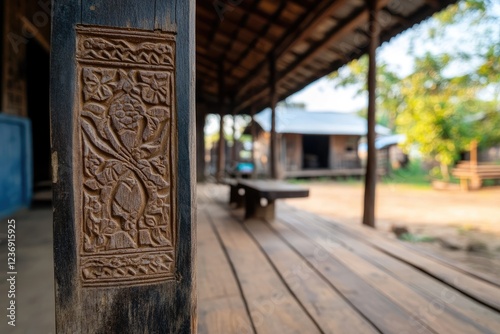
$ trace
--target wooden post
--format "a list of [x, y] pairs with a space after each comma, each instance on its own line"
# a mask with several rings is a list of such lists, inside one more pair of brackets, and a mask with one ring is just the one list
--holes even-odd
[[204, 110], [201, 108], [197, 108], [196, 113], [196, 149], [197, 169], [196, 167], [197, 173], [197, 182], [203, 182], [205, 179], [205, 136], [204, 132], [206, 116]]
[[251, 115], [252, 119], [251, 124], [251, 136], [252, 140], [251, 155], [251, 159], [253, 166], [252, 174], [252, 178], [256, 178], [257, 172], [256, 168], [257, 164], [256, 165], [255, 150], [255, 146], [257, 135], [257, 131], [255, 117], [256, 109], [255, 105], [252, 105], [251, 110]]
[[219, 102], [220, 124], [219, 135], [219, 139], [217, 163], [217, 180], [221, 182], [224, 177], [225, 171], [225, 151], [224, 128], [224, 96], [225, 92], [224, 75], [224, 71], [223, 64], [222, 61], [219, 65], [218, 78]]
[[367, 0], [370, 14], [369, 27], [370, 32], [369, 53], [368, 88], [368, 117], [367, 124], [368, 128], [367, 137], [367, 141], [368, 151], [365, 180], [364, 205], [363, 220], [363, 224], [371, 227], [375, 227], [375, 205], [377, 169], [377, 163], [375, 141], [376, 135], [375, 131], [376, 119], [375, 115], [376, 113], [376, 51], [379, 41], [379, 28], [377, 24], [378, 9], [376, 4], [378, 0]]
[[53, 0], [51, 70], [51, 125], [54, 219], [54, 254], [56, 294], [56, 328], [59, 333], [196, 333], [195, 257], [195, 181], [196, 177], [195, 148], [194, 62], [195, 58], [195, 1], [177, 0], [115, 1], [105, 0], [63, 1]]
[[276, 106], [277, 102], [276, 85], [276, 75], [275, 60], [274, 55], [271, 55], [269, 62], [269, 74], [270, 96], [271, 117], [270, 154], [270, 175], [272, 179], [278, 179], [278, 173], [277, 169], [278, 165], [277, 147], [276, 124]]
[[233, 137], [232, 156], [232, 167], [234, 167], [236, 168], [239, 158], [240, 157], [237, 157], [236, 137], [236, 114], [233, 113], [232, 117], [233, 121], [232, 135]]

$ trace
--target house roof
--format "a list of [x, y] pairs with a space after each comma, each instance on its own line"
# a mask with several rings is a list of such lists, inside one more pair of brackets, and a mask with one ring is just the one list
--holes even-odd
[[[367, 134], [367, 121], [363, 118], [353, 113], [333, 112], [317, 112], [307, 111], [300, 109], [278, 107], [276, 110], [276, 133], [283, 133], [309, 134], [324, 135], [356, 135], [363, 136]], [[264, 131], [269, 132], [271, 129], [271, 109], [267, 108], [255, 116], [256, 121]], [[390, 134], [390, 129], [377, 124], [376, 129], [377, 134]]]
[[395, 135], [382, 136], [378, 137], [375, 141], [375, 143], [376, 149], [380, 149], [394, 145], [398, 145], [404, 143], [406, 140], [406, 135], [404, 134], [393, 134]]

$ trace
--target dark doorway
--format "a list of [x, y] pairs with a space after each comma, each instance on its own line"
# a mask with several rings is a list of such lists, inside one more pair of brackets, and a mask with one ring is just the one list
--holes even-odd
[[302, 135], [303, 159], [303, 169], [327, 169], [329, 160], [329, 136], [323, 135]]
[[31, 120], [33, 144], [33, 171], [34, 189], [35, 191], [42, 186], [50, 185], [51, 176], [50, 155], [50, 124], [49, 101], [49, 84], [50, 80], [49, 59], [49, 54], [35, 39], [30, 39], [27, 44], [26, 53], [27, 98], [27, 106], [28, 116]]

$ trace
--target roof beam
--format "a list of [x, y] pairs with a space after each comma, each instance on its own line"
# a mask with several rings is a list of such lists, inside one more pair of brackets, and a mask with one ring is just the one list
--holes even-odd
[[[261, 33], [259, 33], [263, 36], [265, 36], [272, 26], [272, 21], [279, 17], [285, 8], [287, 4], [287, 2], [286, 1], [282, 1], [276, 12], [270, 17]], [[254, 51], [255, 47], [257, 44], [259, 40], [258, 35], [253, 41], [253, 42], [249, 44], [247, 48], [241, 55], [237, 60], [236, 63], [241, 63], [247, 56], [251, 51]], [[230, 68], [229, 70], [230, 74], [233, 70], [233, 68]]]
[[[260, 35], [260, 31], [249, 26], [243, 27], [245, 26], [240, 26], [239, 23], [231, 19], [231, 17], [225, 17], [224, 20], [224, 25], [228, 26], [232, 29], [238, 29], [245, 32], [258, 36]], [[198, 15], [202, 15], [204, 18], [208, 18], [212, 16], [206, 12], [208, 10], [205, 8], [201, 7], [198, 11]], [[212, 26], [208, 23], [204, 22], [198, 22], [198, 28], [202, 25], [210, 30]], [[262, 37], [258, 37], [262, 40], [267, 43], [274, 44], [275, 42], [268, 39], [263, 36]], [[227, 36], [228, 38], [228, 35], [224, 35], [222, 36]], [[209, 42], [207, 42], [207, 45], [209, 45]], [[220, 34], [220, 30], [219, 28], [219, 32]]]
[[[319, 1], [317, 5], [310, 11], [292, 28], [292, 32], [284, 37], [278, 44], [276, 48], [276, 59], [278, 59], [286, 52], [309, 36], [322, 22], [326, 18], [332, 15], [348, 1], [346, 0], [331, 0], [327, 1]], [[266, 68], [265, 60], [258, 67], [254, 75], [245, 82], [238, 93], [244, 94], [250, 87], [254, 85], [257, 78], [263, 74]]]
[[[283, 22], [279, 21], [279, 16], [277, 17], [273, 14], [269, 14], [262, 11], [255, 7], [249, 5], [245, 5], [245, 1], [239, 5], [234, 7], [236, 11], [243, 11], [246, 15], [253, 16], [261, 20], [271, 23], [271, 26], [279, 27], [280, 28], [286, 30], [287, 26]], [[287, 1], [281, 1], [277, 11], [279, 11], [283, 4], [286, 6]], [[260, 1], [256, 1], [253, 5], [258, 5]]]

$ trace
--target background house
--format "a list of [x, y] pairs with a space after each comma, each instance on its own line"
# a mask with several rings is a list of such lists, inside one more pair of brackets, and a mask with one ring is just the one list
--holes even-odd
[[[375, 142], [375, 147], [377, 150], [377, 165], [380, 172], [384, 175], [388, 175], [394, 170], [405, 167], [409, 161], [409, 156], [403, 150], [401, 146], [406, 140], [406, 135], [402, 134], [394, 134], [392, 135], [386, 135], [378, 137]], [[358, 147], [358, 153], [363, 166], [366, 166], [367, 152], [367, 147], [366, 142], [361, 142]]]
[[[286, 178], [316, 176], [357, 176], [365, 174], [358, 153], [359, 139], [367, 134], [367, 123], [365, 119], [351, 113], [333, 112], [311, 112], [299, 109], [281, 107], [276, 110], [276, 130], [279, 143], [279, 166], [280, 176]], [[270, 153], [269, 149], [270, 145], [271, 113], [269, 108], [254, 116], [258, 127], [257, 136], [254, 140], [256, 168], [257, 175], [267, 174]], [[379, 134], [388, 134], [390, 130], [378, 124], [375, 131]]]

